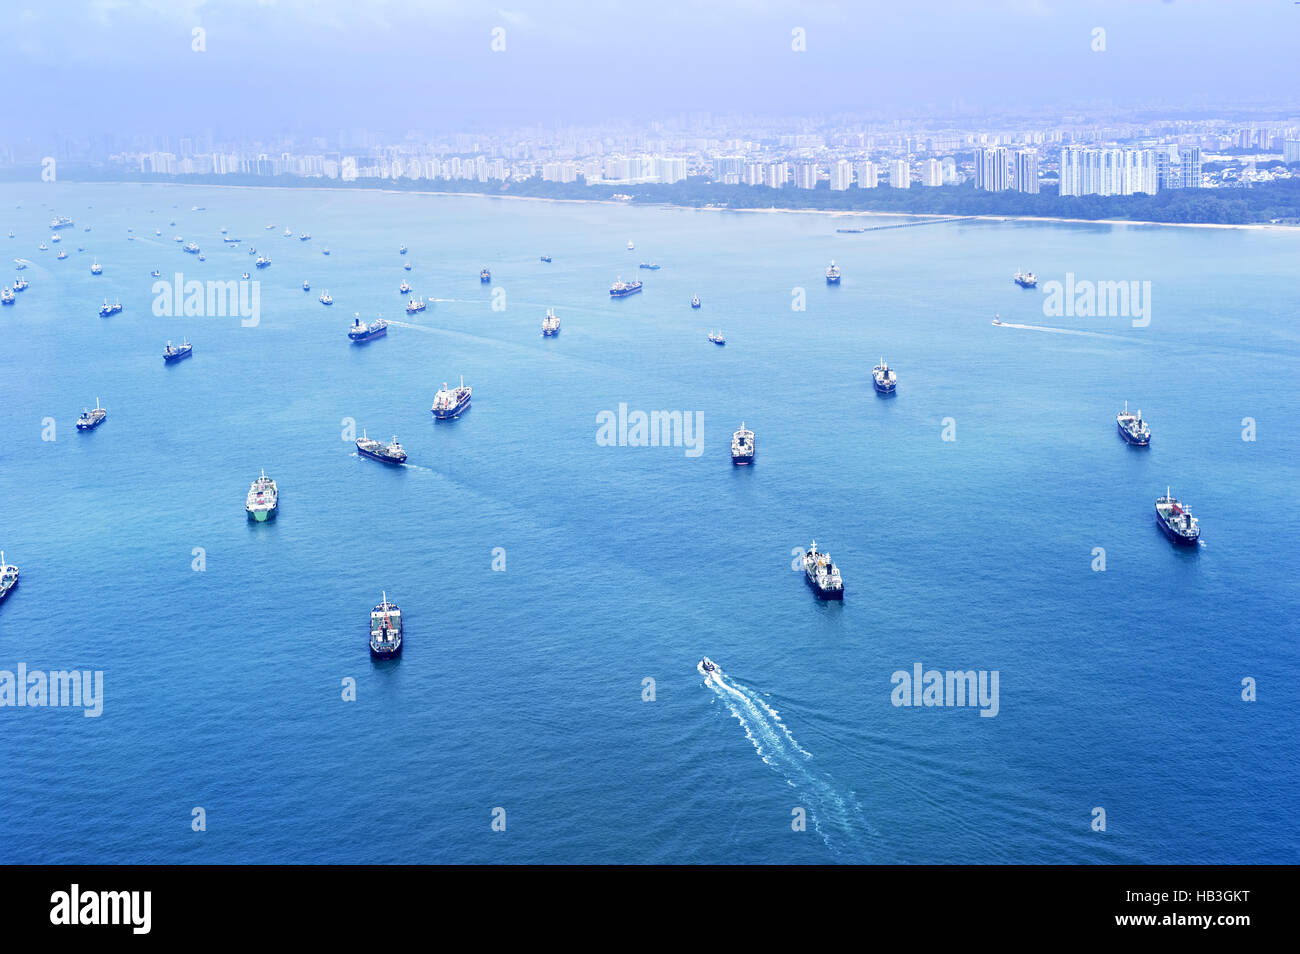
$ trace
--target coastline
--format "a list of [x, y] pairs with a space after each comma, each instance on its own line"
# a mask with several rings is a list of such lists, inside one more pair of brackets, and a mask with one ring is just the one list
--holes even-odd
[[1045, 216], [896, 212], [802, 208], [699, 206], [667, 202], [635, 203], [628, 200], [534, 196], [455, 191], [350, 187], [315, 185], [267, 185], [118, 180], [65, 180], [79, 185], [100, 183], [175, 186], [192, 188], [294, 190], [355, 193], [361, 191], [397, 196], [406, 195], [441, 196], [542, 202], [654, 207], [717, 212], [803, 214], [823, 215], [840, 218], [869, 217], [924, 219], [948, 219], [970, 221], [1049, 223], [1267, 231], [1300, 231], [1300, 226], [1269, 223], [1214, 223], [1168, 222], [1122, 219], [1094, 219]]

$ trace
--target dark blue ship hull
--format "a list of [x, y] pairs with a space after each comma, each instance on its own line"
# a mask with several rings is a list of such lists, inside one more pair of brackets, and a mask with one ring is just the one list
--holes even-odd
[[392, 649], [376, 649], [372, 642], [370, 645], [370, 652], [373, 657], [381, 659], [395, 658], [401, 654], [401, 648], [402, 644], [398, 644], [396, 648]]
[[881, 384], [873, 378], [873, 386], [876, 392], [886, 395], [893, 395], [896, 391], [896, 382], [891, 384]]
[[1178, 532], [1170, 526], [1157, 511], [1156, 517], [1157, 523], [1168, 538], [1176, 544], [1184, 546], [1196, 546], [1199, 541], [1199, 534], [1194, 537], [1188, 537]]
[[470, 405], [471, 401], [471, 397], [467, 397], [451, 408], [447, 409], [436, 409], [432, 410], [433, 416], [439, 420], [447, 420], [456, 418], [462, 414]]
[[164, 354], [164, 361], [167, 363], [173, 363], [192, 356], [192, 348], [188, 348], [173, 354]]
[[611, 297], [626, 297], [632, 294], [639, 293], [643, 289], [639, 286], [620, 291], [612, 290], [610, 292]]
[[827, 277], [826, 282], [829, 285], [837, 285], [841, 282], [839, 277]]
[[349, 339], [355, 343], [362, 343], [386, 336], [387, 332], [387, 327], [376, 331], [369, 331], [359, 334], [351, 332], [348, 335]]
[[1149, 436], [1145, 439], [1138, 439], [1133, 436], [1121, 425], [1117, 424], [1117, 428], [1122, 438], [1131, 445], [1138, 446], [1149, 446], [1150, 440]]
[[826, 589], [818, 585], [812, 577], [805, 573], [805, 579], [808, 585], [820, 599], [843, 601], [843, 588], [835, 589]]

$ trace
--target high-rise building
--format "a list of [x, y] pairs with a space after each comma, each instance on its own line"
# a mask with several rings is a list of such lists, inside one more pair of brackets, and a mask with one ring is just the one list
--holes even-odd
[[1059, 192], [1060, 196], [1153, 194], [1164, 185], [1160, 177], [1173, 174], [1157, 170], [1169, 170], [1170, 149], [1164, 149], [1157, 153], [1150, 150], [1070, 146], [1062, 149], [1060, 163], [1060, 181]]
[[904, 189], [910, 188], [910, 173], [908, 161], [904, 159], [892, 160], [889, 165], [890, 169], [890, 187]]
[[830, 189], [834, 191], [843, 191], [849, 189], [852, 179], [852, 164], [846, 160], [841, 159], [830, 168]]
[[817, 165], [813, 163], [801, 163], [795, 166], [795, 184], [796, 188], [805, 189], [815, 189], [817, 184], [819, 171]]
[[920, 172], [922, 185], [928, 187], [937, 187], [943, 185], [943, 178], [942, 167], [938, 159], [931, 158], [922, 161]]
[[765, 185], [770, 188], [784, 188], [789, 180], [789, 168], [787, 163], [781, 162], [767, 164], [765, 175]]
[[1288, 164], [1296, 162], [1300, 162], [1300, 139], [1284, 139], [1282, 148], [1283, 154], [1283, 161]]
[[1004, 147], [979, 149], [975, 154], [975, 188], [989, 191], [1005, 191], [1009, 186], [1008, 168], [1009, 164], [1009, 151]]
[[854, 163], [854, 174], [857, 188], [878, 188], [878, 169], [874, 162], [864, 160]]
[[1039, 194], [1038, 163], [1038, 155], [1036, 150], [1030, 149], [1023, 149], [1016, 152], [1014, 159], [1014, 173], [1012, 181], [1012, 188], [1016, 191], [1024, 193]]

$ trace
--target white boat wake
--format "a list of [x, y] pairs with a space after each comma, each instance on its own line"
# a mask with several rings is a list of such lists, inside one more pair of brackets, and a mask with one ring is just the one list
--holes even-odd
[[875, 832], [864, 817], [861, 807], [852, 792], [842, 792], [829, 776], [816, 770], [811, 764], [813, 756], [797, 742], [777, 711], [758, 692], [733, 680], [711, 661], [712, 671], [705, 671], [703, 659], [696, 668], [704, 677], [705, 683], [738, 721], [763, 762], [779, 772], [798, 795], [813, 828], [832, 852], [839, 854], [847, 842]]
[[1122, 340], [1127, 341], [1132, 339], [1119, 335], [1086, 331], [1082, 330], [1014, 323], [1001, 321], [995, 327], [1012, 328], [1070, 335], [1094, 337], [1115, 340]]

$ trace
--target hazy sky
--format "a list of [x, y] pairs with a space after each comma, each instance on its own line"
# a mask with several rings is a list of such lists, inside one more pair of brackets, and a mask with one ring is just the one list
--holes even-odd
[[[23, 138], [119, 131], [183, 134], [210, 128], [222, 135], [243, 137], [283, 131], [488, 129], [528, 122], [588, 122], [619, 116], [638, 122], [693, 110], [819, 116], [876, 111], [905, 116], [954, 107], [997, 111], [1098, 102], [1178, 108], [1249, 101], [1295, 106], [1300, 88], [1300, 6], [1289, 0], [897, 0], [891, 3], [775, 0], [642, 0], [638, 3], [506, 0], [507, 6], [426, 0], [5, 0], [6, 48], [0, 64], [7, 97], [7, 134]], [[794, 28], [805, 30], [806, 52], [791, 50]], [[1092, 51], [1094, 27], [1105, 29], [1105, 52]], [[504, 28], [505, 51], [493, 52], [493, 28]], [[193, 51], [195, 27], [205, 30], [206, 51]]]

